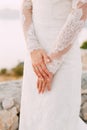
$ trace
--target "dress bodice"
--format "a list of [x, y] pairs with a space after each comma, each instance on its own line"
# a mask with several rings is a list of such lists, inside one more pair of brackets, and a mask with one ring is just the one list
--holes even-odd
[[38, 40], [39, 38], [40, 43], [43, 47], [44, 49], [46, 45], [46, 47], [47, 51], [51, 49], [54, 43], [55, 37], [57, 37], [58, 33], [61, 29], [63, 25], [64, 25], [67, 18], [71, 10], [72, 6], [72, 0], [32, 0], [33, 9], [32, 10], [32, 15], [34, 26], [36, 33]]
[[70, 12], [72, 5], [72, 0], [32, 0], [33, 6], [33, 14], [35, 21], [36, 23], [36, 21], [40, 23], [48, 24], [52, 26], [53, 25], [51, 24], [56, 25], [55, 23], [59, 23], [59, 21], [61, 22], [65, 21], [67, 17]]

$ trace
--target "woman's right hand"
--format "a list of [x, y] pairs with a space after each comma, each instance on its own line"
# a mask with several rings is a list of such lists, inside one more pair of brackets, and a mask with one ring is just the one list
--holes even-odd
[[50, 75], [50, 73], [47, 68], [46, 66], [46, 62], [50, 62], [50, 58], [49, 57], [46, 53], [45, 50], [41, 49], [36, 49], [38, 50], [34, 50], [30, 53], [32, 62], [33, 69], [36, 74], [38, 77], [39, 78], [45, 79], [49, 79]]
[[38, 90], [39, 94], [41, 91], [43, 93], [47, 87], [48, 90], [50, 90], [51, 83], [52, 79], [53, 76], [51, 72], [49, 72], [46, 66], [46, 62], [47, 63], [51, 62], [51, 60], [47, 54], [43, 49], [36, 49], [38, 50], [34, 50], [30, 53], [32, 62], [33, 69], [37, 76], [38, 76], [37, 85]]

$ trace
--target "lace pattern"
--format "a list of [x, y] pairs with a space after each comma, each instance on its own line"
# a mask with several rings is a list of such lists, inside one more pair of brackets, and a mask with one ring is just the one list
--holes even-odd
[[28, 42], [27, 47], [29, 51], [30, 52], [31, 52], [36, 49], [41, 49], [42, 48], [35, 34], [33, 22], [31, 22], [31, 24], [27, 33], [27, 44]]
[[[61, 66], [64, 59], [64, 57], [61, 58], [57, 60], [55, 59], [50, 63], [49, 63], [46, 65], [48, 70], [52, 73], [54, 74], [58, 71], [56, 70], [59, 70]], [[62, 62], [61, 63], [61, 61], [62, 61]]]
[[[74, 41], [77, 37], [78, 33], [80, 32], [84, 25], [84, 19], [81, 19], [83, 15], [86, 17], [87, 17], [87, 15], [85, 14], [83, 14], [83, 9], [86, 10], [85, 12], [87, 13], [87, 9], [84, 8], [84, 5], [87, 4], [87, 0], [76, 0], [74, 4], [76, 5], [72, 11], [69, 15], [67, 21], [66, 20], [65, 24], [61, 30], [54, 43], [54, 46], [50, 53], [58, 53], [58, 51], [61, 51], [68, 47], [69, 45], [74, 43]], [[67, 53], [61, 56], [63, 57], [61, 59], [57, 59], [57, 58], [52, 61], [52, 63], [48, 64], [47, 67], [52, 73], [56, 73], [56, 72], [60, 67], [62, 64], [64, 59], [64, 55], [67, 55]], [[82, 2], [81, 4], [83, 5], [79, 8], [76, 6], [80, 3], [78, 2]], [[52, 66], [53, 63], [53, 68]]]
[[[22, 23], [24, 27], [24, 33], [26, 34], [26, 38], [27, 48], [29, 51], [30, 52], [31, 52], [36, 49], [41, 49], [42, 48], [39, 42], [35, 33], [34, 25], [33, 22], [32, 17], [31, 17], [27, 14], [31, 13], [32, 5], [32, 1], [30, 0], [24, 0], [22, 8], [22, 14], [21, 12], [22, 18]], [[31, 22], [30, 25], [27, 25], [27, 23], [29, 20], [30, 18]], [[28, 30], [25, 29], [26, 27], [27, 29]]]

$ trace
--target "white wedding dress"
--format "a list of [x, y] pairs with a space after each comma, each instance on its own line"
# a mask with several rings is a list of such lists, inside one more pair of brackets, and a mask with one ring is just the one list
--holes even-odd
[[[32, 0], [33, 6], [33, 11], [32, 15], [35, 32], [40, 44], [35, 43], [35, 37], [34, 40], [30, 42], [32, 43], [26, 50], [24, 65], [24, 71], [23, 80], [22, 91], [21, 102], [20, 117], [19, 130], [87, 130], [87, 125], [83, 122], [79, 116], [80, 111], [81, 99], [81, 77], [82, 71], [81, 54], [80, 49], [77, 38], [74, 38], [72, 47], [63, 58], [63, 62], [62, 60], [59, 61], [62, 61], [61, 67], [57, 66], [58, 64], [58, 60], [56, 60], [51, 64], [47, 66], [49, 70], [55, 73], [55, 74], [51, 87], [51, 91], [48, 91], [42, 94], [39, 94], [37, 90], [37, 79], [36, 75], [33, 70], [31, 58], [28, 51], [32, 51], [34, 49], [38, 49], [40, 46], [44, 48], [49, 54], [51, 50], [56, 50], [53, 48], [54, 44], [54, 40], [57, 43], [59, 34], [63, 35], [59, 38], [59, 42], [62, 45], [62, 49], [64, 49], [65, 43], [70, 41], [69, 37], [74, 37], [74, 33], [72, 36], [72, 32], [73, 28], [70, 28], [68, 23], [68, 32], [67, 30], [60, 33], [61, 29], [64, 30], [63, 26], [65, 26], [65, 22], [66, 22], [71, 10], [73, 4], [74, 7], [74, 2], [71, 0]], [[74, 31], [76, 37], [78, 32], [78, 30], [83, 26], [83, 21], [81, 21], [82, 23], [78, 24], [82, 26], [80, 26], [76, 25], [77, 33], [75, 29]], [[77, 23], [78, 22], [80, 22], [77, 18], [75, 19], [74, 14], [71, 21], [73, 21], [73, 17]], [[57, 50], [61, 48], [61, 47], [57, 46], [56, 49]], [[60, 41], [60, 40], [62, 38], [64, 42]], [[32, 36], [33, 38], [33, 35], [31, 35], [30, 40]], [[67, 37], [68, 37], [68, 41], [67, 42]], [[34, 47], [34, 43], [36, 44]], [[70, 19], [69, 17], [68, 22]]]

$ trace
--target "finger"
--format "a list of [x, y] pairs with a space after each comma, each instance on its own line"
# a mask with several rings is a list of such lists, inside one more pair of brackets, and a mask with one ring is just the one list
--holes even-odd
[[40, 65], [42, 69], [47, 76], [48, 78], [50, 74], [50, 73], [47, 68], [44, 62]]
[[45, 91], [46, 87], [46, 83], [47, 82], [43, 81], [41, 92], [43, 93]]
[[33, 65], [33, 69], [37, 76], [40, 77], [40, 75], [38, 71], [38, 70], [35, 65]]
[[37, 80], [37, 89], [39, 89], [39, 80]]
[[43, 78], [42, 74], [40, 72], [37, 66], [33, 66], [34, 70], [34, 71], [38, 77], [38, 78], [42, 77]]
[[49, 77], [51, 81], [52, 81], [52, 80], [54, 76], [54, 75], [51, 71]]
[[43, 79], [40, 78], [39, 81], [39, 85], [38, 90], [39, 94], [41, 92]]
[[51, 81], [48, 81], [47, 84], [47, 90], [50, 91], [51, 89]]
[[51, 77], [52, 73], [50, 72], [49, 71], [47, 68], [46, 64], [42, 61], [41, 64], [40, 64], [43, 70], [46, 74], [48, 77], [48, 78]]
[[53, 76], [52, 72], [51, 75], [48, 81], [48, 78], [47, 81], [47, 89], [50, 90], [51, 90], [51, 85], [53, 77]]
[[40, 82], [41, 82], [39, 78], [38, 80], [38, 85], [37, 89], [38, 87], [38, 91], [39, 93], [40, 86]]
[[39, 67], [39, 71], [40, 71], [44, 78], [45, 79], [49, 78], [49, 77], [45, 71], [43, 69], [41, 64]]

